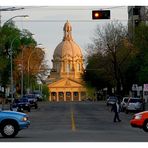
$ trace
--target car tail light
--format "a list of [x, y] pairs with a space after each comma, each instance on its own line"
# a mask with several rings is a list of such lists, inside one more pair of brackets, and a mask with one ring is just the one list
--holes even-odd
[[135, 115], [133, 115], [132, 119], [135, 119]]

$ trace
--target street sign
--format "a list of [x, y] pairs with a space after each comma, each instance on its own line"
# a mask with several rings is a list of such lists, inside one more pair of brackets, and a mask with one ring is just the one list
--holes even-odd
[[148, 91], [148, 84], [144, 84], [144, 91]]
[[133, 84], [132, 87], [132, 91], [138, 91], [138, 85], [137, 84]]

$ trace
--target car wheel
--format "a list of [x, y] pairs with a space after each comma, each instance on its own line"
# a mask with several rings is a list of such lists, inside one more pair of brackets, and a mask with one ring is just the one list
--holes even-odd
[[15, 137], [17, 135], [19, 130], [18, 131], [18, 127], [17, 123], [16, 123], [13, 121], [7, 121], [3, 123], [1, 127], [1, 133], [3, 137], [10, 138]]
[[148, 132], [148, 121], [147, 119], [144, 123], [143, 128], [144, 131], [147, 132]]
[[35, 109], [39, 108], [38, 107], [38, 105], [35, 105]]
[[127, 110], [125, 110], [125, 113], [128, 114], [130, 112]]
[[28, 112], [30, 112], [30, 106], [28, 109]]

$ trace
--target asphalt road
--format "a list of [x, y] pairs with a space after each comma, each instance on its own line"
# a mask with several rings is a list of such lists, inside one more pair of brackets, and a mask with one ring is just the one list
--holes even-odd
[[110, 110], [103, 101], [98, 102], [81, 102], [55, 103], [43, 102], [39, 104], [39, 109], [35, 110], [34, 108], [29, 114], [28, 112], [30, 118], [31, 124], [28, 129], [20, 131], [16, 138], [8, 138], [10, 139], [0, 137], [0, 142], [148, 142], [148, 133], [144, 132], [143, 130], [138, 128], [134, 128], [130, 126], [129, 122], [132, 117], [133, 113], [126, 114], [124, 113], [120, 113], [120, 117], [123, 122], [119, 122], [114, 123], [113, 120], [114, 113], [110, 111]]

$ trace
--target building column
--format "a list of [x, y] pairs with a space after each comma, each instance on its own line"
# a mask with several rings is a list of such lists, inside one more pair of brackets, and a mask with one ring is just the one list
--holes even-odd
[[64, 96], [64, 101], [66, 101], [66, 92], [63, 92]]
[[78, 92], [78, 96], [80, 102], [81, 100], [81, 92]]
[[50, 91], [49, 98], [50, 103], [51, 101], [51, 97], [52, 93]]
[[61, 72], [65, 71], [64, 70], [63, 65], [63, 61], [61, 61]]
[[72, 91], [71, 94], [72, 100], [70, 101], [74, 101], [74, 96], [73, 98], [74, 95]]
[[56, 94], [57, 98], [57, 102], [59, 102], [59, 92], [56, 92], [57, 96]]

